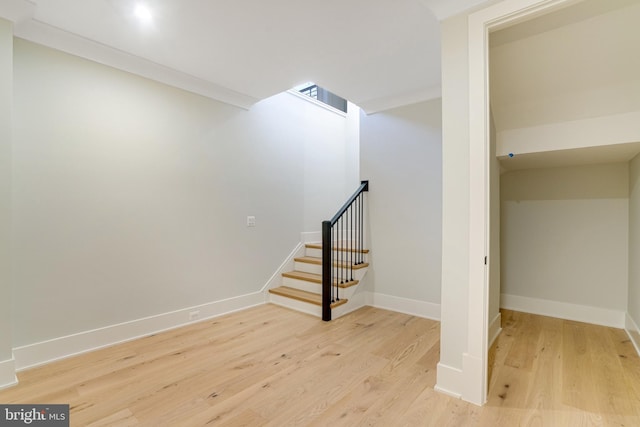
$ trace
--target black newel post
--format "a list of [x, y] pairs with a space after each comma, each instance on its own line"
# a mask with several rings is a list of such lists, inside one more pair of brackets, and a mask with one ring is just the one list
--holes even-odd
[[325, 321], [331, 321], [331, 302], [332, 294], [331, 286], [332, 282], [331, 273], [332, 266], [331, 259], [332, 246], [331, 237], [331, 221], [323, 221], [322, 224], [322, 301], [322, 319]]

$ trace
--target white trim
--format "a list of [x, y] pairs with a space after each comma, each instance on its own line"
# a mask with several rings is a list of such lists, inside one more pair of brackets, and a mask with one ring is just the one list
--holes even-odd
[[631, 316], [626, 312], [625, 321], [625, 330], [635, 348], [636, 352], [640, 355], [640, 329]]
[[15, 374], [15, 362], [13, 358], [0, 362], [0, 390], [16, 385], [18, 382], [17, 378]]
[[462, 399], [477, 405], [483, 405], [486, 400], [486, 392], [480, 393], [478, 388], [478, 384], [483, 384], [487, 375], [488, 367], [487, 369], [488, 359], [487, 355], [481, 355], [479, 356], [465, 352], [463, 355], [462, 365], [463, 369], [464, 379], [462, 391]]
[[16, 24], [18, 24], [24, 21], [32, 18], [35, 13], [36, 8], [35, 4], [25, 0], [3, 0], [0, 3], [0, 17], [8, 20]]
[[196, 322], [188, 320], [190, 313], [197, 309], [200, 313], [198, 321], [200, 321], [263, 304], [265, 303], [264, 293], [260, 292], [249, 294], [187, 308], [118, 324], [53, 339], [20, 347], [14, 348], [14, 358], [17, 371], [23, 370], [80, 354], [173, 329]]
[[453, 16], [460, 14], [466, 11], [478, 7], [487, 0], [469, 0], [463, 1], [441, 0], [418, 0], [431, 11], [438, 21], [441, 21]]
[[498, 313], [490, 324], [489, 327], [489, 335], [490, 339], [488, 344], [488, 348], [491, 348], [495, 341], [502, 332], [501, 323], [501, 313]]
[[14, 31], [15, 36], [105, 65], [119, 69], [159, 82], [197, 94], [244, 109], [248, 109], [259, 100], [188, 74], [130, 54], [62, 30], [39, 21], [33, 19], [15, 26]]
[[611, 327], [620, 328], [624, 328], [625, 324], [625, 315], [624, 311], [575, 304], [521, 296], [502, 293], [501, 296], [501, 307], [506, 309], [547, 316]]
[[434, 320], [440, 321], [440, 304], [394, 296], [371, 292], [367, 292], [366, 299], [368, 305], [374, 307], [393, 311]]
[[457, 391], [463, 389], [464, 382], [463, 379], [463, 374], [462, 370], [441, 363], [437, 363], [437, 383], [434, 388], [434, 390], [449, 396], [460, 399], [463, 396]]
[[[488, 169], [489, 143], [490, 139], [488, 121], [488, 32], [484, 18], [472, 13], [468, 22], [469, 88], [469, 217], [469, 278], [468, 309], [467, 350], [463, 355], [463, 371], [465, 376], [463, 398], [477, 405], [483, 405], [486, 400], [488, 385], [488, 314], [489, 272], [488, 265], [485, 261], [490, 252], [489, 246], [490, 224], [490, 186]], [[480, 359], [481, 372], [465, 370], [465, 359]]]
[[406, 94], [380, 98], [363, 101], [358, 102], [358, 106], [368, 115], [373, 114], [387, 110], [440, 98], [442, 97], [442, 87], [439, 85], [420, 90]]

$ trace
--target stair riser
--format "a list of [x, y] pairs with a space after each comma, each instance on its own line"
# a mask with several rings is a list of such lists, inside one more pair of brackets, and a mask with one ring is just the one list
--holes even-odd
[[[302, 290], [309, 292], [318, 293], [322, 293], [321, 284], [314, 283], [302, 280], [295, 279], [291, 278], [283, 277], [282, 285], [285, 286]], [[341, 299], [344, 298], [348, 299], [354, 293], [358, 286], [357, 285], [346, 288], [340, 288], [339, 293]]]
[[[308, 248], [309, 247], [305, 248], [305, 255], [308, 256], [313, 257], [322, 258], [322, 249]], [[363, 257], [365, 262], [368, 262], [368, 254], [362, 254], [359, 256]], [[336, 260], [338, 256], [338, 251], [333, 251], [332, 255]], [[345, 255], [345, 252], [340, 252], [341, 257]], [[354, 254], [354, 258], [356, 255], [358, 254]]]
[[317, 293], [321, 293], [321, 284], [311, 282], [287, 277], [282, 277], [282, 285], [310, 292]]
[[322, 310], [321, 306], [289, 298], [279, 295], [269, 294], [269, 301], [275, 304], [292, 309], [302, 312], [307, 313], [320, 318], [322, 317]]
[[[313, 264], [302, 262], [295, 262], [295, 270], [309, 273], [321, 275], [322, 273], [322, 266], [317, 264]], [[360, 269], [353, 269], [353, 275], [355, 280], [361, 280], [364, 275], [365, 267]], [[349, 271], [343, 270], [342, 274], [349, 274]], [[335, 269], [333, 274], [336, 274]]]

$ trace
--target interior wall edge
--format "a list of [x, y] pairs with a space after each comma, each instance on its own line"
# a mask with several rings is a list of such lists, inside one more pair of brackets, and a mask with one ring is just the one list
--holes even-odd
[[282, 273], [293, 270], [295, 265], [295, 258], [298, 257], [304, 256], [305, 251], [305, 247], [304, 240], [296, 245], [292, 251], [285, 259], [282, 263], [274, 272], [262, 288], [260, 292], [268, 292], [268, 290], [279, 286], [282, 282]]
[[501, 333], [502, 331], [501, 324], [502, 322], [501, 317], [501, 313], [498, 313], [493, 319], [490, 323], [488, 336], [489, 338], [489, 343], [488, 347], [490, 348]]
[[0, 390], [11, 387], [19, 383], [15, 374], [15, 360], [12, 358], [4, 361], [0, 361]]
[[626, 313], [625, 320], [625, 330], [635, 348], [636, 352], [640, 355], [640, 329], [637, 324], [630, 315], [629, 313]]

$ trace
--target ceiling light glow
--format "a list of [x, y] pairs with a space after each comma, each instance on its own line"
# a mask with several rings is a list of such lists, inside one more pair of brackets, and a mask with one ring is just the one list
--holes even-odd
[[142, 4], [137, 4], [134, 10], [134, 14], [135, 16], [141, 23], [145, 24], [149, 24], [152, 20], [152, 15], [150, 10], [146, 5]]

